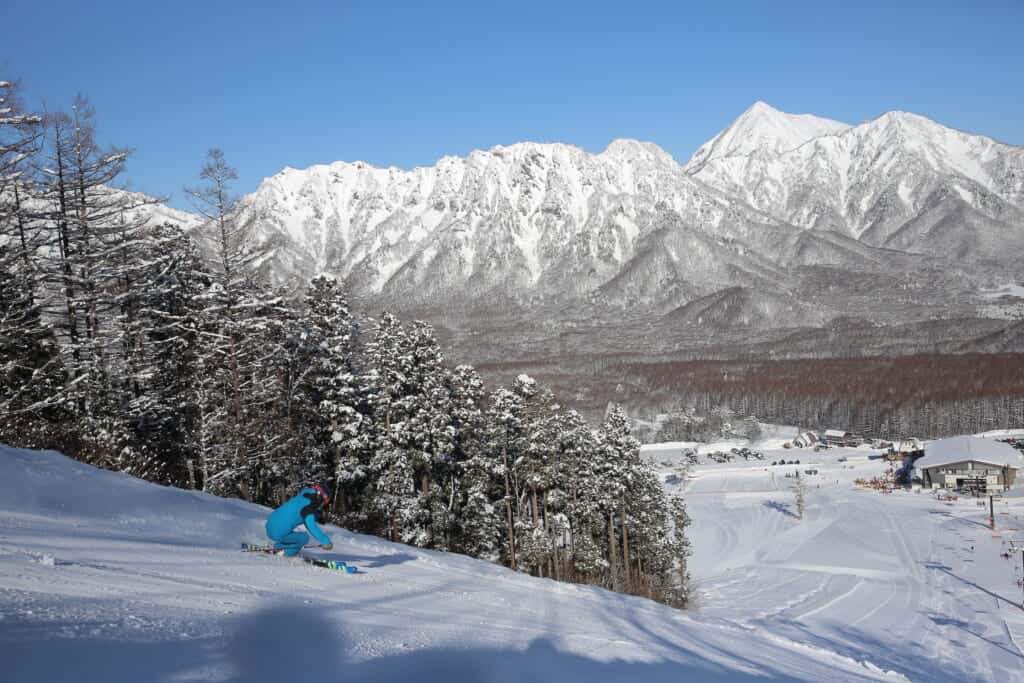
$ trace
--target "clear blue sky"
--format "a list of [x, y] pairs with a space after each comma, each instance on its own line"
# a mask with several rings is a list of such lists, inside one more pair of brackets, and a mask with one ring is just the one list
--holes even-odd
[[237, 190], [244, 193], [281, 168], [350, 159], [406, 167], [431, 164], [440, 156], [524, 140], [563, 141], [597, 152], [618, 136], [655, 141], [681, 161], [759, 98], [782, 110], [860, 122], [894, 108], [916, 112], [948, 125], [1024, 145], [1024, 0], [944, 2], [708, 2], [601, 2], [477, 2], [297, 1], [276, 3], [178, 0], [162, 4], [126, 0], [95, 2], [8, 2], [0, 12], [5, 28], [0, 48], [0, 76], [22, 79], [30, 103], [60, 109], [78, 92], [90, 97], [98, 111], [102, 140], [137, 149], [128, 172], [133, 188], [173, 197], [173, 204], [184, 207], [180, 187], [193, 183], [207, 147], [220, 146], [240, 172]]

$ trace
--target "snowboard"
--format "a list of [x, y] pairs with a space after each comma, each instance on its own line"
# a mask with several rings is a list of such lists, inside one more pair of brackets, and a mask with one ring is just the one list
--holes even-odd
[[[303, 561], [308, 564], [319, 567], [339, 571], [343, 571], [350, 574], [358, 572], [357, 568], [342, 561], [330, 560], [319, 558], [305, 556], [300, 554], [296, 556]], [[270, 546], [262, 546], [243, 542], [240, 549], [244, 552], [260, 552], [262, 553], [283, 556], [284, 550]]]

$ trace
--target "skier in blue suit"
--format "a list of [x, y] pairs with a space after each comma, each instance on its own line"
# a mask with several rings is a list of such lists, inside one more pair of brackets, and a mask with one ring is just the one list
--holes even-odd
[[303, 523], [309, 532], [320, 544], [320, 548], [326, 550], [334, 549], [330, 539], [318, 526], [318, 518], [329, 503], [331, 498], [324, 488], [317, 483], [301, 490], [298, 494], [273, 511], [265, 524], [267, 536], [274, 542], [274, 548], [283, 549], [286, 556], [296, 556], [310, 538], [306, 533], [293, 529]]

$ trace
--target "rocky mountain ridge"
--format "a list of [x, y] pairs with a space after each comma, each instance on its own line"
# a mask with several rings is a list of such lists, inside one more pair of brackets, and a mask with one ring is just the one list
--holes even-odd
[[397, 309], [463, 329], [488, 315], [535, 322], [615, 320], [622, 310], [658, 321], [659, 330], [726, 329], [734, 342], [766, 343], [776, 331], [819, 328], [834, 319], [857, 319], [873, 326], [980, 317], [978, 290], [1019, 279], [1018, 260], [1024, 257], [1024, 149], [951, 129], [914, 114], [892, 112], [856, 126], [814, 116], [785, 114], [759, 101], [682, 165], [653, 143], [619, 139], [597, 154], [566, 144], [524, 142], [440, 159], [435, 165], [410, 169], [378, 168], [362, 162], [340, 162], [278, 172], [240, 201], [239, 215], [264, 255], [259, 267], [270, 281], [297, 286], [321, 272], [344, 280], [353, 298], [368, 307]]

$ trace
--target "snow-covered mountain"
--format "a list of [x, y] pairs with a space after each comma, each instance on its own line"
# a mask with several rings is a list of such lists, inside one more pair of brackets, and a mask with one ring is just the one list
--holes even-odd
[[783, 293], [792, 286], [792, 267], [803, 265], [854, 267], [885, 262], [891, 252], [915, 252], [967, 261], [1008, 261], [1024, 254], [1024, 149], [946, 128], [917, 115], [895, 112], [856, 126], [809, 115], [789, 115], [759, 101], [696, 153], [685, 167], [654, 144], [620, 139], [598, 154], [564, 144], [521, 143], [439, 160], [437, 165], [406, 170], [343, 162], [280, 171], [242, 201], [241, 214], [268, 249], [263, 265], [266, 274], [280, 283], [326, 272], [346, 280], [354, 292], [409, 306], [455, 300], [505, 300], [526, 304], [597, 299], [619, 305], [656, 305], [668, 311], [728, 287], [754, 287]]
[[797, 230], [691, 178], [665, 151], [650, 143], [618, 139], [598, 155], [570, 145], [525, 143], [474, 152], [465, 158], [445, 157], [434, 166], [406, 170], [340, 162], [301, 170], [287, 169], [268, 179], [243, 202], [242, 216], [272, 249], [264, 267], [277, 280], [323, 272], [345, 279], [353, 290], [405, 303], [436, 302], [438, 297], [475, 298], [494, 294], [525, 303], [596, 297], [623, 304], [668, 303], [674, 305], [730, 285], [777, 286], [786, 279], [775, 249], [778, 235], [796, 236]]
[[[803, 117], [784, 114], [759, 103], [701, 150], [687, 163], [688, 174], [781, 220], [803, 228], [833, 231], [853, 237], [869, 245], [971, 260], [985, 259], [1003, 261], [1024, 255], [1024, 148], [1002, 144], [989, 138], [949, 129], [919, 115], [894, 111], [857, 126], [810, 125]], [[714, 151], [719, 140], [730, 142], [738, 138], [752, 142], [745, 147], [733, 145], [720, 154]]]

